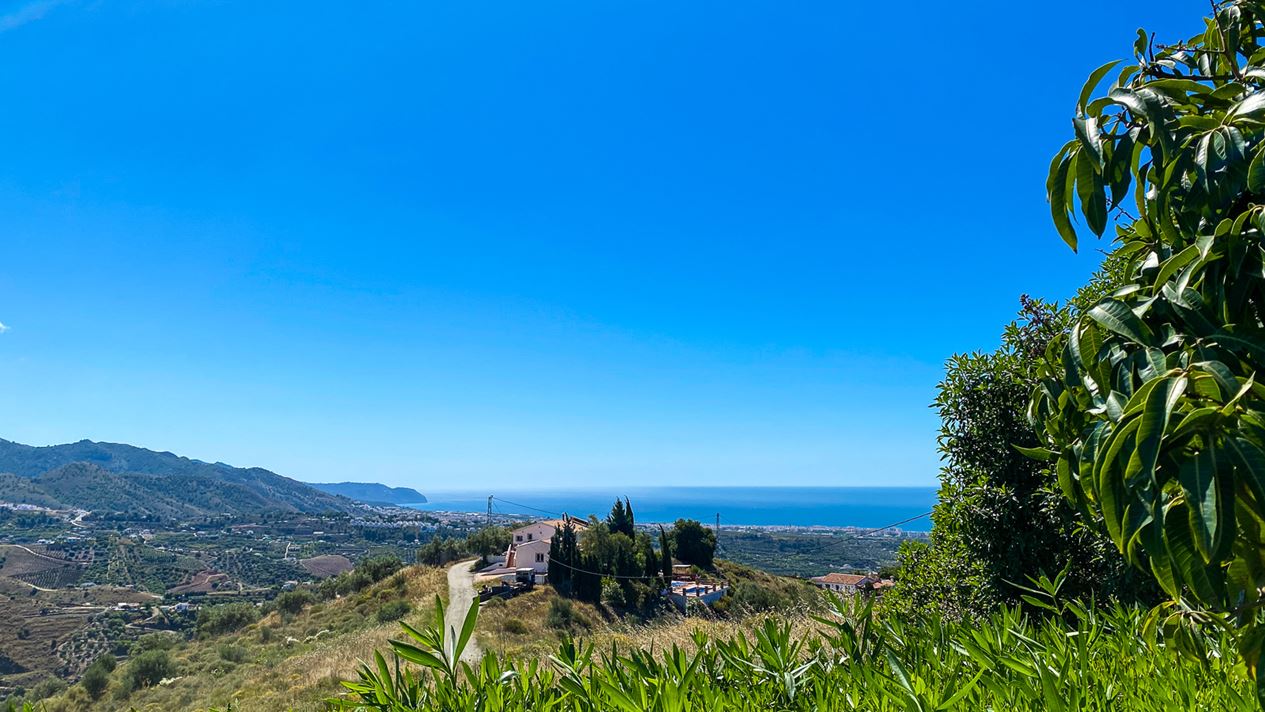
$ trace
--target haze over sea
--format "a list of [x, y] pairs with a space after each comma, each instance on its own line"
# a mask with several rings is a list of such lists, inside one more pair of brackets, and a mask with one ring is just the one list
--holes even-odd
[[[719, 512], [722, 525], [851, 526], [874, 528], [885, 526], [927, 513], [938, 500], [935, 487], [666, 487], [642, 488], [614, 486], [586, 489], [483, 490], [424, 491], [428, 499], [426, 504], [409, 505], [421, 510], [471, 512], [487, 511], [488, 495], [494, 495], [493, 508], [494, 513], [524, 515], [555, 515], [562, 512], [582, 517], [592, 514], [604, 517], [617, 497], [627, 497], [632, 505], [638, 522], [671, 522], [679, 518], [690, 518], [712, 524]], [[930, 518], [924, 517], [899, 526], [909, 531], [929, 531]]]

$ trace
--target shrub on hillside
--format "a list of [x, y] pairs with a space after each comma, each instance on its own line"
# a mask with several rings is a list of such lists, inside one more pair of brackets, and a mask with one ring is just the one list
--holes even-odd
[[216, 649], [220, 659], [229, 662], [239, 664], [246, 661], [249, 657], [249, 652], [245, 647], [226, 643], [221, 643]]
[[197, 618], [196, 629], [199, 634], [208, 635], [220, 635], [238, 630], [257, 621], [260, 615], [258, 608], [254, 604], [239, 602], [206, 607], [200, 610]]
[[110, 675], [116, 667], [116, 659], [111, 655], [106, 654], [96, 659], [87, 669], [79, 682], [93, 700], [100, 698], [108, 687], [110, 679]]
[[306, 607], [316, 601], [316, 597], [311, 592], [304, 590], [296, 590], [283, 593], [274, 600], [274, 604], [277, 611], [284, 617], [291, 617], [298, 614]]
[[325, 580], [318, 586], [320, 597], [328, 599], [359, 591], [400, 571], [403, 567], [403, 562], [396, 556], [379, 556], [362, 560], [353, 570]]
[[153, 686], [165, 678], [174, 677], [176, 670], [176, 665], [167, 650], [150, 650], [135, 657], [127, 665], [124, 680], [125, 689], [129, 691]]
[[578, 627], [588, 627], [590, 622], [578, 613], [572, 601], [560, 598], [551, 600], [546, 620], [546, 624], [551, 628], [559, 630], [572, 630]]
[[387, 603], [377, 610], [376, 617], [379, 622], [387, 622], [397, 620], [405, 616], [412, 609], [407, 601], [401, 600], [395, 600]]
[[140, 637], [132, 644], [129, 653], [132, 657], [149, 651], [162, 650], [170, 650], [176, 647], [181, 641], [180, 635], [170, 631], [161, 631]]
[[503, 632], [515, 635], [524, 635], [528, 633], [530, 629], [524, 622], [516, 618], [509, 618], [502, 622], [500, 627]]

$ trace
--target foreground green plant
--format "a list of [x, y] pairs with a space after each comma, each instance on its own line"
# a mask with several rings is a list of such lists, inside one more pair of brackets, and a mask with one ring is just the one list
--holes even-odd
[[1090, 100], [1097, 86], [1115, 70], [1116, 61], [1093, 71], [1077, 102], [1073, 139], [1054, 157], [1047, 185], [1055, 224], [1065, 240], [1075, 249], [1074, 211], [1099, 236], [1116, 216], [1116, 258], [1124, 260], [1125, 286], [1089, 307], [1051, 348], [1031, 403], [1030, 418], [1046, 447], [1025, 450], [1034, 456], [1053, 460], [1061, 489], [1092, 521], [1100, 517], [1109, 536], [1130, 563], [1150, 573], [1170, 598], [1158, 625], [1186, 643], [1186, 626], [1217, 625], [1235, 631], [1241, 656], [1260, 683], [1265, 705], [1265, 676], [1258, 672], [1265, 646], [1265, 288], [1265, 4], [1239, 0], [1215, 3], [1199, 34], [1175, 44], [1158, 45], [1140, 29], [1134, 49], [1137, 63], [1118, 72], [1102, 97]]
[[442, 710], [446, 712], [515, 710], [585, 712], [699, 712], [717, 710], [1110, 710], [1251, 710], [1257, 707], [1246, 672], [1221, 653], [1234, 649], [1227, 634], [1194, 632], [1204, 657], [1183, 656], [1167, 646], [1142, 609], [1119, 607], [1107, 609], [1056, 600], [1062, 581], [1042, 579], [1026, 591], [1029, 603], [1052, 614], [1040, 620], [1008, 607], [977, 623], [880, 616], [870, 602], [831, 598], [832, 613], [807, 632], [771, 616], [749, 634], [721, 641], [695, 633], [695, 650], [597, 651], [567, 638], [546, 665], [534, 660], [520, 664], [489, 653], [475, 666], [457, 662], [474, 629], [479, 606], [472, 606], [461, 631], [444, 631], [442, 603], [430, 628], [403, 627], [410, 641], [393, 641], [389, 657], [376, 653], [373, 664], [360, 667], [357, 681], [343, 682], [350, 694], [328, 702], [332, 709], [377, 711]]

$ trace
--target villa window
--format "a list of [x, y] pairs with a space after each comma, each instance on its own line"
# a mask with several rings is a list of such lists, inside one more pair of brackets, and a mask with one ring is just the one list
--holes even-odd
[[515, 540], [518, 542], [522, 542], [523, 540], [523, 536], [521, 535], [516, 535]]
[[534, 556], [536, 556], [536, 562], [539, 563], [544, 563], [545, 559], [545, 554], [543, 553], [538, 553]]
[[532, 541], [533, 539], [533, 534], [529, 533], [528, 535], [527, 533], [527, 539], [528, 541]]

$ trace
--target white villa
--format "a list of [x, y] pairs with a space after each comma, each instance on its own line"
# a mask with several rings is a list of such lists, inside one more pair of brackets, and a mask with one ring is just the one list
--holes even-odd
[[578, 531], [587, 527], [587, 521], [564, 515], [563, 519], [545, 520], [521, 527], [511, 532], [511, 541], [506, 553], [505, 569], [531, 568], [537, 574], [547, 574], [551, 541], [558, 530], [569, 523]]
[[838, 573], [830, 573], [826, 575], [812, 578], [811, 582], [818, 586], [832, 591], [844, 593], [856, 593], [860, 589], [878, 580], [878, 578], [865, 575]]

